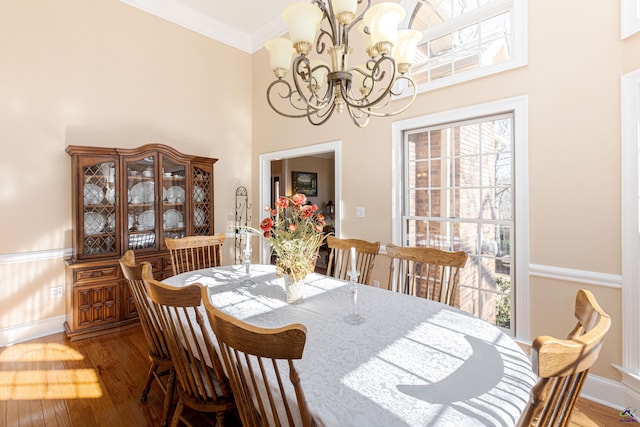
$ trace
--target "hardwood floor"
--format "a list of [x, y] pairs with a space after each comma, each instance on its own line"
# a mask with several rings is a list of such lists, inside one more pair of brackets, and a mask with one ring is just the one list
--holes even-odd
[[[98, 426], [156, 426], [160, 424], [162, 407], [162, 394], [157, 384], [153, 384], [147, 403], [141, 403], [138, 398], [145, 381], [149, 364], [146, 354], [145, 338], [139, 326], [124, 331], [70, 343], [62, 333], [15, 345], [0, 348], [0, 426], [13, 427], [68, 426], [75, 427]], [[619, 409], [613, 409], [584, 400], [580, 400], [570, 425], [582, 427], [620, 426]], [[191, 413], [190, 420], [196, 426], [208, 424]], [[236, 420], [230, 419], [230, 424], [237, 424]]]

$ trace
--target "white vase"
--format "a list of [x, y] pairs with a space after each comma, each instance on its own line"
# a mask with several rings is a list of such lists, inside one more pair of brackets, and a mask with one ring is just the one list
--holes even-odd
[[304, 293], [305, 277], [295, 282], [290, 275], [284, 274], [284, 279], [286, 295], [286, 302], [289, 304], [297, 304], [302, 302], [304, 298]]

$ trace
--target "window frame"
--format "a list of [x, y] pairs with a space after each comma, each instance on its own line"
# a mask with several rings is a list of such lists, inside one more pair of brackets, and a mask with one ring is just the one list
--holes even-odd
[[514, 231], [514, 245], [512, 252], [516, 263], [511, 265], [515, 270], [514, 276], [516, 285], [512, 288], [513, 296], [513, 334], [520, 339], [528, 342], [530, 338], [529, 275], [529, 223], [528, 168], [528, 96], [521, 96], [487, 103], [394, 122], [392, 125], [392, 243], [402, 246], [403, 209], [405, 205], [404, 176], [404, 132], [420, 128], [436, 126], [445, 123], [460, 122], [478, 117], [513, 112], [513, 122], [514, 145], [512, 153], [514, 173], [513, 177]]
[[613, 365], [622, 375], [622, 383], [640, 394], [640, 338], [637, 333], [640, 326], [640, 265], [638, 261], [640, 256], [640, 98], [640, 68], [622, 76], [621, 83], [621, 219], [622, 287], [622, 366]]
[[621, 0], [620, 8], [621, 10], [621, 39], [627, 38], [640, 31], [640, 0]]
[[[480, 67], [467, 71], [422, 83], [417, 86], [417, 93], [422, 93], [499, 73], [524, 66], [528, 64], [527, 17], [527, 0], [500, 0], [487, 6], [486, 13], [479, 13], [473, 12], [469, 14], [471, 19], [463, 18], [464, 26], [481, 22], [491, 16], [497, 11], [506, 12], [511, 10], [511, 41], [514, 53], [511, 59], [495, 64]], [[436, 27], [426, 30], [423, 42], [427, 42], [427, 37], [435, 39], [452, 31], [456, 26], [444, 23]], [[401, 4], [407, 12], [400, 28], [408, 28], [413, 11], [419, 0], [402, 0]], [[408, 92], [398, 96], [400, 98], [411, 95], [412, 91]]]

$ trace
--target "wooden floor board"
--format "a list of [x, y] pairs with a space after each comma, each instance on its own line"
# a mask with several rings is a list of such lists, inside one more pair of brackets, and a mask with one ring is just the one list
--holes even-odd
[[[71, 427], [130, 426], [134, 427], [159, 426], [162, 415], [163, 394], [157, 384], [153, 384], [146, 403], [138, 401], [145, 382], [149, 366], [144, 335], [138, 326], [108, 335], [71, 342], [61, 333], [0, 349], [0, 380], [4, 379], [6, 383], [0, 383], [0, 427]], [[570, 426], [575, 427], [604, 427], [621, 426], [620, 409], [614, 409], [579, 398]], [[207, 424], [190, 414], [195, 427]], [[6, 399], [9, 393], [15, 399]], [[25, 399], [24, 393], [30, 393]]]

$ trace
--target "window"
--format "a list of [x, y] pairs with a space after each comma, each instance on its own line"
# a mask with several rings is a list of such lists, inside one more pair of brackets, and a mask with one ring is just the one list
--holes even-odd
[[640, 31], [640, 0], [621, 0], [621, 38], [624, 39]]
[[421, 91], [453, 84], [502, 71], [526, 64], [526, 0], [404, 0], [403, 4], [408, 12], [404, 23], [405, 27], [421, 31], [423, 35], [411, 73]]
[[517, 329], [528, 335], [528, 311], [524, 308], [521, 316], [516, 317], [517, 301], [527, 302], [526, 268], [528, 262], [524, 244], [528, 227], [526, 213], [526, 98], [498, 103], [394, 123], [394, 142], [397, 159], [396, 167], [397, 173], [396, 182], [398, 206], [395, 217], [394, 242], [407, 246], [429, 246], [451, 251], [464, 250], [470, 256], [460, 276], [460, 289], [456, 306], [489, 322], [516, 332], [515, 324], [523, 316]]

